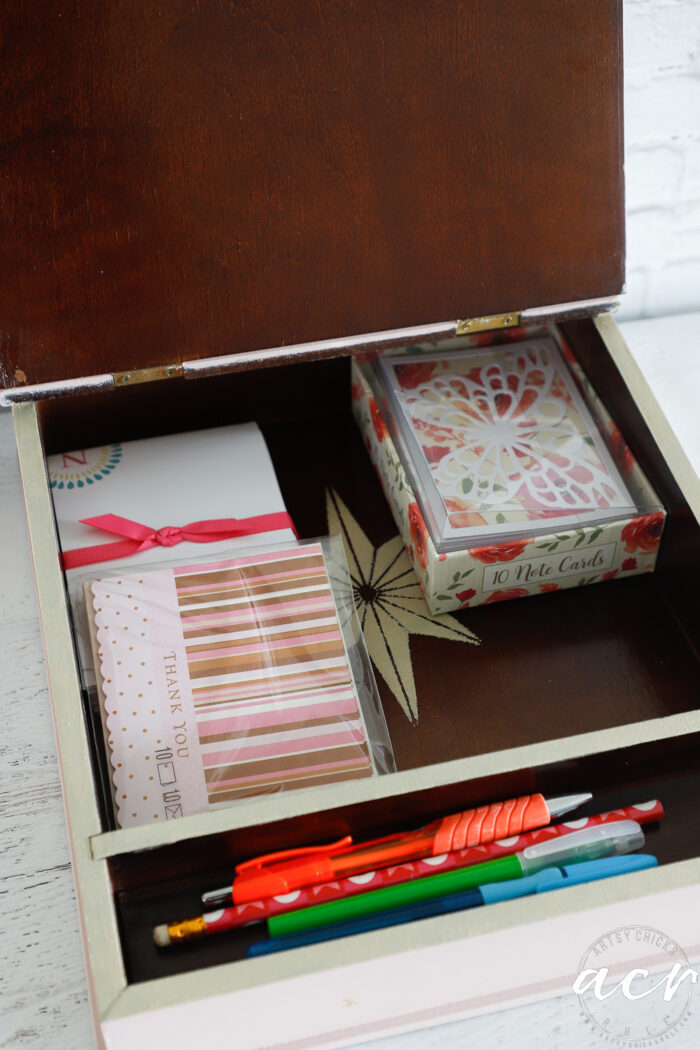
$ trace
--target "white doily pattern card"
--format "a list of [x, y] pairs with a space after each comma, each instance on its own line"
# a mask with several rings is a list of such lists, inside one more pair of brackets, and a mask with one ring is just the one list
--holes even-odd
[[406, 466], [423, 498], [425, 516], [438, 547], [509, 534], [549, 532], [608, 521], [634, 512], [634, 504], [554, 339], [544, 337], [485, 349], [387, 357], [381, 363], [388, 402], [393, 411], [395, 428], [406, 455]]

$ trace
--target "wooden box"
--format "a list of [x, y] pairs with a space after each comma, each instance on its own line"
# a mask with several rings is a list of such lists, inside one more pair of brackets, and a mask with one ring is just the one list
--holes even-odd
[[[321, 6], [254, 0], [246, 4], [47, 3], [24, 0], [3, 15], [7, 42], [5, 133], [6, 254], [0, 284], [3, 400], [13, 405], [91, 994], [99, 1045], [188, 1047], [204, 1033], [211, 1048], [340, 1044], [570, 989], [579, 957], [595, 933], [640, 919], [676, 937], [691, 958], [700, 952], [699, 710], [700, 488], [605, 309], [622, 291], [624, 262], [621, 106], [621, 4], [616, 0], [552, 0], [545, 21], [531, 0], [355, 3], [331, 0]], [[357, 556], [358, 589], [400, 772], [312, 793], [289, 793], [157, 826], [113, 830], [101, 799], [99, 749], [90, 736], [79, 685], [45, 467], [48, 452], [252, 418], [265, 430], [287, 505], [303, 536], [341, 529]], [[349, 356], [361, 350], [545, 320], [558, 323], [669, 513], [656, 574], [465, 612], [439, 622], [391, 609], [372, 569], [372, 550], [400, 559], [400, 541], [350, 413]], [[160, 955], [150, 940], [153, 923], [197, 912], [199, 891], [224, 882], [237, 861], [269, 850], [332, 839], [350, 828], [359, 838], [535, 788], [548, 793], [594, 790], [593, 812], [658, 796], [668, 809], [665, 822], [648, 839], [660, 868], [543, 897], [256, 960], [243, 960], [246, 937], [219, 937]]]

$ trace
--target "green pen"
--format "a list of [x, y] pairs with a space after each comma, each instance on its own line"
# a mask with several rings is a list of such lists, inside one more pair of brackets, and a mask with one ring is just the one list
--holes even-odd
[[515, 879], [534, 874], [547, 867], [631, 852], [644, 845], [644, 835], [638, 822], [626, 820], [592, 827], [530, 846], [521, 852], [459, 869], [424, 877], [407, 883], [387, 886], [350, 897], [327, 902], [270, 917], [266, 922], [271, 937], [282, 936], [333, 923], [342, 922], [383, 910], [406, 905], [478, 887], [483, 884]]

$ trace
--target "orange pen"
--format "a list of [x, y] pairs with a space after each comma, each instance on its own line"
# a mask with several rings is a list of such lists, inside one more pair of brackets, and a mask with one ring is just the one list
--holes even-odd
[[214, 907], [232, 899], [235, 905], [291, 892], [304, 887], [430, 856], [435, 856], [501, 839], [547, 825], [551, 820], [577, 808], [592, 797], [590, 793], [547, 799], [540, 794], [525, 796], [469, 810], [438, 819], [416, 831], [397, 834], [355, 845], [349, 835], [327, 846], [312, 846], [271, 853], [237, 865], [232, 886], [205, 893], [201, 899], [206, 905]]

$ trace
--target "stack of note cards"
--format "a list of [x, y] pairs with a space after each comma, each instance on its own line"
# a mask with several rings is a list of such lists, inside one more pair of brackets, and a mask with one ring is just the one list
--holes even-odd
[[118, 821], [122, 827], [179, 817], [254, 795], [369, 776], [377, 770], [321, 543], [312, 543], [218, 560], [93, 579], [85, 587], [113, 775]]
[[[293, 542], [295, 537], [291, 521], [285, 525], [285, 505], [263, 434], [254, 422], [117, 443], [51, 455], [47, 461], [58, 530], [77, 633], [77, 645], [84, 685], [94, 685], [87, 627], [81, 613], [83, 586], [88, 571], [80, 556], [87, 550], [98, 548], [90, 564], [100, 564], [101, 548], [107, 556], [122, 536], [84, 522], [88, 519], [117, 516], [141, 528], [144, 534], [154, 530], [166, 540], [136, 552], [137, 543], [120, 558], [109, 557], [104, 563], [105, 569], [172, 563], [175, 558], [210, 556], [267, 543]], [[175, 531], [192, 522], [217, 522], [222, 519], [253, 520], [251, 535], [195, 542], [187, 539], [172, 546]], [[270, 518], [276, 526], [267, 532], [263, 523]]]
[[[49, 456], [47, 462], [60, 542], [64, 555], [98, 544], [107, 546], [119, 537], [83, 523], [86, 519], [110, 513], [157, 530], [167, 527], [180, 527], [195, 520], [242, 519], [285, 511], [284, 503], [271, 459], [261, 431], [253, 422], [69, 451]], [[156, 545], [138, 555], [140, 565], [172, 560], [172, 550]], [[256, 544], [294, 539], [292, 528], [256, 537]], [[250, 546], [250, 537], [208, 545], [210, 552], [228, 549], [233, 545]], [[178, 556], [200, 556], [202, 545], [187, 541], [178, 548]], [[70, 569], [68, 579], [81, 570]], [[126, 564], [131, 555], [120, 559]]]

